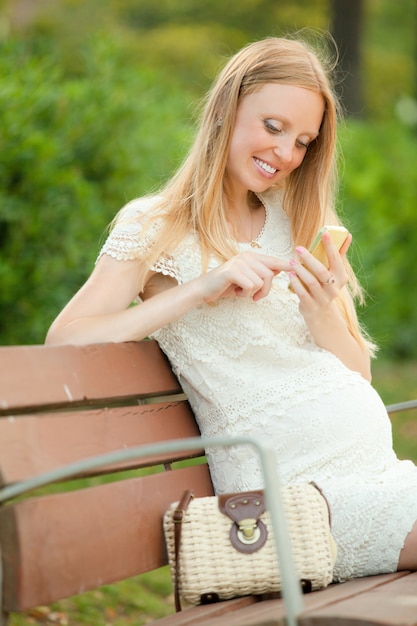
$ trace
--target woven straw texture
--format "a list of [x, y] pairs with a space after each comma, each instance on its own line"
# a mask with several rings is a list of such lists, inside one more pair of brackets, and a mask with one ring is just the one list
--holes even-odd
[[[268, 530], [268, 540], [260, 550], [252, 554], [244, 554], [234, 549], [229, 540], [230, 528], [233, 522], [219, 511], [216, 497], [205, 497], [192, 500], [187, 511], [182, 527], [180, 555], [179, 590], [181, 597], [191, 605], [200, 604], [202, 594], [215, 593], [221, 600], [240, 596], [281, 591], [281, 578], [274, 545], [269, 513], [265, 512], [261, 517]], [[282, 488], [283, 498], [298, 578], [310, 580], [313, 590], [327, 586], [332, 580], [332, 574], [336, 556], [336, 548], [330, 533], [327, 505], [317, 489], [311, 484], [297, 484]], [[175, 552], [173, 512], [178, 503], [174, 503], [164, 516], [164, 531], [172, 576], [175, 580]]]

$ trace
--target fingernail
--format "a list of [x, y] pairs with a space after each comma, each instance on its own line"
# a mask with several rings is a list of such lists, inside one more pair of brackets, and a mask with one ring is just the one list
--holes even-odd
[[297, 261], [295, 259], [291, 259], [290, 261], [290, 265], [292, 266], [296, 266], [297, 265]]
[[298, 254], [303, 254], [305, 250], [305, 248], [300, 246], [297, 246], [295, 249]]

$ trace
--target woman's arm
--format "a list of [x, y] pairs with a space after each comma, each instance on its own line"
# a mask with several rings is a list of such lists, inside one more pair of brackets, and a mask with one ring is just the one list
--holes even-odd
[[350, 235], [340, 254], [333, 244], [328, 233], [323, 235], [323, 241], [329, 261], [329, 270], [309, 253], [305, 248], [296, 248], [299, 260], [292, 260], [292, 271], [290, 275], [291, 286], [300, 299], [300, 310], [318, 346], [335, 354], [347, 367], [360, 373], [367, 380], [371, 381], [370, 356], [366, 348], [358, 343], [349, 330], [346, 322], [336, 304], [336, 299], [347, 282], [347, 274], [342, 260], [351, 242]]
[[329, 306], [326, 312], [316, 315], [312, 315], [309, 319], [306, 315], [306, 321], [317, 345], [335, 354], [348, 368], [358, 372], [367, 380], [371, 382], [371, 361], [369, 353], [364, 346], [360, 345], [350, 332], [344, 319], [335, 303], [333, 301]]
[[179, 317], [199, 302], [199, 294], [191, 284], [167, 289], [168, 282], [163, 280], [164, 290], [137, 306], [130, 306], [140, 291], [139, 280], [142, 264], [139, 260], [118, 261], [106, 255], [102, 255], [90, 277], [65, 307], [52, 324], [46, 336], [46, 344], [78, 344], [133, 341], [145, 338], [152, 332]]
[[185, 284], [172, 286], [167, 280], [152, 281], [152, 294], [144, 290], [145, 301], [137, 306], [129, 306], [139, 293], [144, 268], [141, 260], [118, 261], [107, 255], [101, 257], [89, 279], [66, 306], [50, 327], [46, 339], [47, 344], [78, 344], [135, 341], [142, 339], [162, 327], [180, 318], [193, 308], [204, 302], [214, 301], [218, 298], [231, 296], [252, 297], [257, 300], [267, 295], [271, 287], [273, 277], [282, 270], [289, 271], [289, 263], [276, 258], [252, 252], [240, 254], [209, 272]]

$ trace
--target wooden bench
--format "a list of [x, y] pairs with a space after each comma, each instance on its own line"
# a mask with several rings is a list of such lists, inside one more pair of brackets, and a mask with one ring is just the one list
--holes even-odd
[[[64, 465], [101, 454], [157, 442], [200, 436], [193, 414], [166, 359], [152, 340], [138, 343], [96, 345], [77, 347], [16, 346], [0, 348], [0, 488], [3, 495], [14, 485]], [[193, 488], [198, 496], [213, 494], [212, 485], [202, 449], [154, 456], [145, 460], [132, 460], [82, 472], [83, 476], [111, 474], [124, 479], [74, 490], [40, 494], [36, 491], [23, 496], [6, 499], [0, 506], [0, 542], [2, 562], [2, 625], [6, 624], [8, 613], [20, 612], [164, 566], [167, 562], [161, 523], [162, 515], [171, 502], [179, 498], [185, 488]], [[303, 626], [318, 625], [417, 625], [417, 573], [402, 572], [355, 580], [306, 595], [298, 623]], [[210, 605], [191, 608], [158, 621], [159, 626], [193, 625], [206, 626], [272, 626], [285, 623], [284, 600], [264, 600], [248, 597]], [[153, 466], [162, 471], [144, 476], [120, 474], [120, 471]], [[200, 459], [198, 464], [180, 463], [190, 459]]]

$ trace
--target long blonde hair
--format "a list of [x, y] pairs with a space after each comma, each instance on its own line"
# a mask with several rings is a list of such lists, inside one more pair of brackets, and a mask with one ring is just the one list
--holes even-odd
[[[309, 247], [319, 228], [326, 224], [340, 224], [335, 208], [335, 194], [337, 186], [337, 124], [339, 113], [338, 102], [330, 81], [331, 62], [324, 51], [323, 58], [308, 44], [299, 39], [270, 37], [247, 45], [230, 59], [206, 96], [194, 142], [183, 164], [159, 193], [161, 197], [152, 211], [152, 219], [162, 217], [163, 227], [146, 261], [146, 267], [151, 267], [162, 253], [169, 254], [190, 231], [198, 232], [201, 244], [204, 272], [209, 256], [214, 255], [222, 262], [238, 253], [227, 226], [224, 187], [226, 164], [238, 106], [243, 97], [257, 90], [266, 83], [278, 83], [306, 88], [322, 95], [325, 105], [325, 111], [318, 138], [309, 146], [302, 164], [286, 178], [283, 206], [290, 219], [293, 243]], [[338, 304], [353, 336], [372, 353], [373, 347], [360, 329], [353, 302], [354, 298], [362, 299], [362, 291], [351, 267], [346, 259], [349, 281], [338, 300]]]

